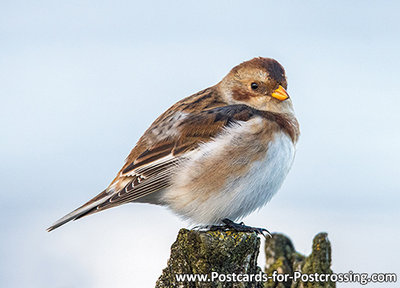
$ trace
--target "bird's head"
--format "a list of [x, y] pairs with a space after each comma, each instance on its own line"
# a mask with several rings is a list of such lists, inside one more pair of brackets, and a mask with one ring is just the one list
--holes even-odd
[[223, 98], [229, 105], [238, 104], [245, 104], [258, 110], [269, 111], [279, 113], [293, 113], [292, 101], [286, 91], [287, 87], [287, 82], [284, 69], [275, 59], [258, 57], [240, 64], [231, 70], [218, 85]]

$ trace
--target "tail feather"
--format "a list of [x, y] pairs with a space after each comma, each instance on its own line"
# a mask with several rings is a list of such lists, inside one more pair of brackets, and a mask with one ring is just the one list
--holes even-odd
[[97, 206], [103, 203], [109, 199], [112, 195], [113, 194], [107, 194], [104, 190], [103, 192], [99, 194], [99, 195], [83, 205], [56, 221], [53, 225], [46, 229], [49, 232], [59, 227], [72, 220], [75, 220], [93, 213], [97, 211]]

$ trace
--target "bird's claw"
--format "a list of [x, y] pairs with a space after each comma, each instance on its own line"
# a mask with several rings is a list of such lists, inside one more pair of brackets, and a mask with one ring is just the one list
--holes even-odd
[[211, 230], [212, 227], [214, 227], [214, 225], [197, 225], [193, 227], [192, 226], [192, 230], [196, 230], [201, 231]]
[[[221, 221], [225, 224], [220, 225], [216, 225], [202, 226], [202, 228], [207, 228], [211, 231], [224, 230], [232, 229], [239, 232], [251, 232], [249, 233], [255, 232], [256, 234], [260, 234], [267, 238], [267, 236], [272, 237], [270, 233], [267, 229], [263, 228], [253, 227], [245, 225], [244, 224], [243, 222], [239, 223], [236, 223], [226, 218]], [[199, 227], [201, 226], [197, 226], [195, 227]]]

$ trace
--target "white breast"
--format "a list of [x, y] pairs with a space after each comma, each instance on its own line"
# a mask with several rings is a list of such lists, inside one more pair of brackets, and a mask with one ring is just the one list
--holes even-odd
[[288, 135], [284, 133], [275, 134], [274, 140], [269, 144], [267, 152], [263, 159], [254, 163], [245, 177], [232, 182], [226, 187], [226, 191], [234, 191], [235, 194], [230, 202], [230, 207], [228, 207], [224, 213], [229, 214], [229, 219], [239, 219], [264, 206], [280, 188], [290, 169], [294, 160], [295, 150], [293, 143]]
[[[164, 195], [165, 202], [173, 211], [196, 224], [215, 224], [226, 218], [235, 221], [247, 215], [266, 204], [281, 186], [292, 164], [295, 153], [295, 148], [291, 139], [286, 133], [277, 132], [268, 144], [257, 142], [256, 133], [261, 122], [257, 119], [230, 129], [210, 142], [206, 143], [185, 162], [179, 167], [179, 171], [175, 176], [175, 182]], [[266, 151], [255, 161], [247, 161], [256, 151]], [[246, 167], [244, 174], [234, 176], [236, 167]], [[232, 149], [243, 149], [241, 155], [236, 160]], [[225, 174], [223, 167], [226, 163], [230, 167]], [[217, 183], [222, 177], [224, 181], [222, 185]], [[207, 173], [212, 170], [212, 174]]]

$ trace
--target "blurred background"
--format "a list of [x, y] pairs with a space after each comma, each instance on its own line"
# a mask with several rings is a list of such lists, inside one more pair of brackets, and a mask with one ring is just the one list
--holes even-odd
[[[273, 232], [281, 232], [291, 237], [297, 250], [307, 254], [311, 251], [312, 238], [319, 231], [327, 231], [333, 246], [333, 271], [338, 272], [400, 272], [399, 256], [400, 118], [399, 109], [400, 21], [398, 15], [400, 4], [396, 1], [142, 1], [4, 1], [0, 1], [0, 179], [2, 184], [0, 207], [0, 287], [153, 287], [167, 260], [178, 230], [188, 225], [163, 207], [139, 204], [121, 206], [69, 224], [51, 233], [45, 232], [45, 228], [104, 189], [114, 177], [139, 137], [158, 115], [178, 100], [216, 83], [235, 65], [257, 56], [274, 57], [285, 67], [289, 84], [288, 91], [292, 98], [302, 131], [295, 162], [282, 188], [266, 207], [244, 219], [246, 224], [266, 227]], [[366, 287], [397, 287], [389, 283]], [[261, 252], [259, 263], [263, 268], [264, 260]], [[337, 287], [358, 287], [354, 283]]]

